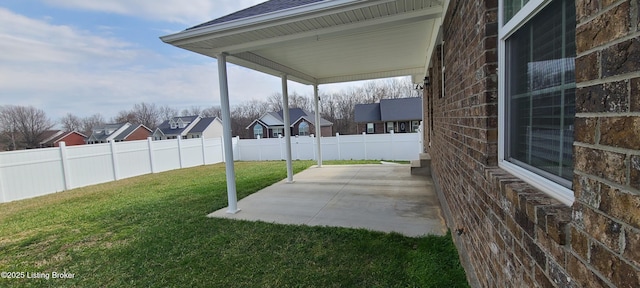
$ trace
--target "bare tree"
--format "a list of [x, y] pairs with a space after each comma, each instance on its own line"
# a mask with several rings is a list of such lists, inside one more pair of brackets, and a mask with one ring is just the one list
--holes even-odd
[[[16, 106], [10, 105], [3, 107], [3, 120], [9, 122], [9, 126], [12, 130], [12, 145], [14, 149], [29, 148], [37, 148], [42, 140], [43, 133], [54, 126], [53, 122], [47, 117], [45, 112], [32, 106]], [[23, 142], [19, 144], [18, 139]]]
[[10, 106], [0, 106], [0, 130], [2, 133], [0, 138], [4, 145], [4, 149], [9, 150], [18, 150], [18, 133], [16, 125], [14, 111]]
[[221, 107], [219, 106], [212, 106], [203, 110], [201, 116], [204, 117], [216, 117], [221, 118]]
[[104, 125], [105, 123], [104, 119], [102, 115], [98, 113], [95, 114], [91, 116], [82, 118], [81, 123], [81, 132], [87, 136], [90, 136], [94, 128]]
[[152, 130], [156, 128], [160, 119], [160, 111], [155, 104], [142, 102], [138, 104], [135, 104], [131, 112], [133, 113], [135, 120], [131, 122], [138, 124], [141, 124]]
[[191, 107], [187, 109], [183, 109], [181, 112], [181, 116], [198, 116], [202, 114], [203, 112], [202, 108], [199, 106], [191, 106]]
[[283, 110], [282, 99], [282, 94], [280, 93], [274, 93], [268, 97], [266, 101], [269, 106], [269, 110], [272, 111], [279, 111]]
[[122, 110], [118, 112], [118, 113], [115, 117], [111, 118], [110, 122], [113, 123], [128, 123], [126, 122], [133, 123], [137, 123], [136, 120], [136, 116], [133, 111], [126, 110]]
[[167, 105], [166, 105], [159, 108], [159, 115], [160, 121], [166, 121], [178, 116], [179, 114], [178, 110]]
[[65, 131], [79, 131], [81, 128], [81, 122], [82, 122], [80, 118], [70, 113], [68, 113], [60, 119], [59, 122], [62, 126]]

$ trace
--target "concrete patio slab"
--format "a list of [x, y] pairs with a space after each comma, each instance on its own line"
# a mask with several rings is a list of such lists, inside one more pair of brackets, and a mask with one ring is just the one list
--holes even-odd
[[326, 165], [319, 168], [314, 166], [295, 175], [293, 183], [288, 183], [284, 180], [240, 200], [237, 206], [242, 210], [235, 214], [226, 213], [226, 208], [210, 213], [208, 217], [237, 219], [285, 224], [292, 224], [316, 226], [331, 226], [366, 229], [385, 232], [394, 232], [413, 237], [430, 234], [443, 235], [447, 232], [432, 181], [429, 177], [410, 175], [410, 165], [384, 164], [382, 165]]

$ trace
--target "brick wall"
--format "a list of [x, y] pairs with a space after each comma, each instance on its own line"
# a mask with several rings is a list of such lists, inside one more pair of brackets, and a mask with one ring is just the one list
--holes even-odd
[[143, 127], [140, 126], [124, 140], [126, 141], [145, 140], [150, 136], [153, 134], [148, 130]]
[[[433, 119], [433, 129], [425, 124], [425, 143], [431, 142], [431, 147], [424, 147], [432, 156], [432, 169], [445, 216], [472, 285], [486, 287], [640, 287], [640, 72], [639, 1], [599, 1], [577, 0], [576, 59], [577, 94], [574, 157], [575, 175], [573, 185], [576, 202], [572, 207], [566, 206], [498, 167], [497, 82], [497, 1], [478, 1], [452, 0], [443, 21], [444, 46], [434, 50], [429, 75], [432, 84], [425, 89], [425, 119]], [[444, 54], [444, 93], [441, 76], [440, 48]]]

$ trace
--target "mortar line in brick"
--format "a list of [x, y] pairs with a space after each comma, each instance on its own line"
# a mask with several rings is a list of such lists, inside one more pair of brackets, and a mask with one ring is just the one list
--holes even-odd
[[575, 114], [576, 119], [577, 118], [603, 118], [622, 117], [640, 117], [640, 112], [579, 112]]
[[576, 23], [576, 26], [579, 27], [583, 24], [593, 21], [596, 18], [616, 8], [625, 2], [627, 0], [618, 0], [617, 3], [613, 3], [606, 7], [607, 8], [599, 7], [599, 11], [593, 15], [584, 18], [578, 23]]
[[583, 88], [598, 85], [606, 84], [610, 83], [623, 81], [633, 79], [631, 78], [636, 78], [640, 77], [640, 71], [634, 71], [636, 72], [622, 74], [603, 78], [586, 81], [581, 82], [576, 84], [576, 88]]
[[[628, 265], [637, 270], [640, 270], [640, 267], [637, 266], [627, 259], [620, 253], [616, 252], [608, 247], [608, 246], [602, 243], [587, 233], [586, 234], [592, 239], [589, 239], [596, 242], [596, 243], [599, 247], [599, 249], [602, 249], [612, 254], [616, 257], [622, 262]], [[589, 245], [592, 246], [594, 245]]]
[[614, 188], [620, 189], [622, 191], [628, 192], [635, 195], [640, 195], [640, 190], [632, 188], [632, 187], [622, 185], [600, 177], [590, 174], [585, 173], [578, 170], [574, 170], [574, 174], [577, 175], [586, 177], [590, 179], [595, 180], [602, 183]]
[[629, 40], [634, 39], [640, 36], [640, 31], [634, 31], [636, 32], [632, 32], [625, 36], [608, 42], [606, 42], [606, 44], [599, 45], [591, 48], [591, 49], [586, 50], [581, 53], [577, 53], [576, 58], [577, 58], [596, 52], [601, 51], [607, 48], [624, 42]]
[[602, 145], [598, 144], [591, 144], [579, 142], [574, 142], [574, 146], [605, 151], [610, 152], [628, 155], [640, 155], [640, 150], [636, 150], [630, 149], [620, 148], [609, 146]]
[[579, 261], [590, 271], [597, 277], [599, 277], [601, 281], [602, 281], [610, 287], [617, 287], [611, 282], [610, 282], [608, 278], [603, 275], [591, 264], [585, 259], [583, 259], [571, 249], [567, 253], [572, 255]]

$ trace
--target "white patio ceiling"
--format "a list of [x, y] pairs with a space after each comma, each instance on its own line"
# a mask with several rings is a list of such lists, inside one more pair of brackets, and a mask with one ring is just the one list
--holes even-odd
[[438, 33], [444, 4], [437, 0], [334, 0], [317, 2], [286, 9], [194, 28], [178, 33], [162, 37], [162, 41], [184, 49], [215, 58], [221, 53], [226, 53], [228, 62], [277, 76], [287, 75], [288, 79], [305, 84], [321, 84], [412, 75], [415, 83], [420, 83], [425, 75]]

